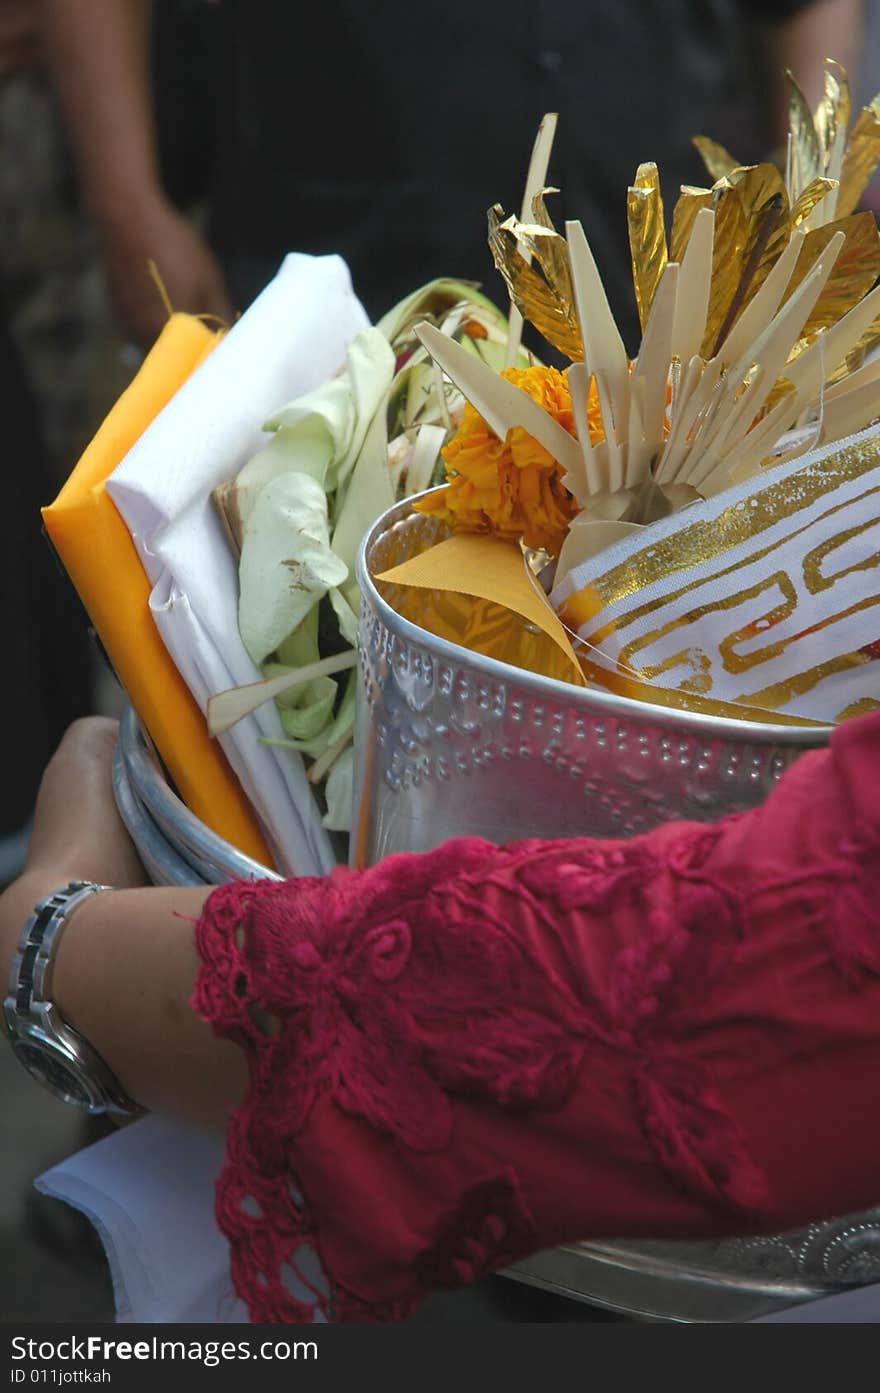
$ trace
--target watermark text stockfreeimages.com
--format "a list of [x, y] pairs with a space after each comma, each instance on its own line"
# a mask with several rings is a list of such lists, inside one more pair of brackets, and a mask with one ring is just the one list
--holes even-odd
[[117, 1361], [170, 1362], [195, 1362], [211, 1368], [225, 1362], [256, 1360], [285, 1362], [291, 1360], [317, 1360], [319, 1347], [315, 1341], [268, 1340], [259, 1342], [248, 1340], [167, 1340], [158, 1336], [132, 1341], [91, 1335], [66, 1337], [56, 1341], [15, 1336], [11, 1340], [12, 1367], [9, 1380], [14, 1384], [34, 1383], [103, 1382], [110, 1380], [108, 1370], [57, 1370], [46, 1366], [70, 1363], [106, 1364]]

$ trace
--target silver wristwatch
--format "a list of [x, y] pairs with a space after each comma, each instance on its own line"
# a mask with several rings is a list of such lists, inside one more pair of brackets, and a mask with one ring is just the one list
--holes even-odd
[[22, 929], [18, 951], [11, 964], [8, 994], [3, 1006], [13, 1050], [21, 1062], [40, 1083], [66, 1102], [95, 1115], [106, 1112], [133, 1116], [142, 1110], [127, 1095], [105, 1062], [87, 1041], [65, 1021], [51, 999], [52, 977], [55, 954], [66, 923], [74, 909], [88, 896], [111, 887], [76, 880], [43, 899], [35, 907]]

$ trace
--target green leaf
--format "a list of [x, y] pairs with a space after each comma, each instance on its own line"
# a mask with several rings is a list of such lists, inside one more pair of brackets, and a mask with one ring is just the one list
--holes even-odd
[[356, 336], [349, 348], [346, 371], [342, 380], [348, 392], [353, 425], [351, 435], [344, 450], [338, 449], [327, 475], [326, 484], [328, 492], [337, 491], [337, 508], [356, 464], [362, 453], [366, 436], [376, 415], [384, 415], [394, 372], [394, 356], [387, 342], [378, 330], [370, 328]]
[[388, 441], [386, 415], [383, 410], [376, 412], [369, 424], [332, 534], [332, 545], [335, 552], [349, 568], [353, 569], [356, 552], [365, 533], [376, 519], [395, 502], [388, 462]]
[[356, 671], [350, 670], [343, 695], [337, 713], [331, 716], [316, 734], [310, 738], [299, 738], [292, 736], [285, 740], [265, 742], [280, 745], [295, 749], [315, 759], [324, 754], [330, 747], [339, 742], [353, 730], [356, 704]]
[[[275, 656], [278, 666], [285, 668], [301, 668], [319, 660], [320, 654], [318, 641], [319, 619], [319, 609], [316, 605], [309, 613], [299, 626], [278, 645]], [[266, 676], [266, 668], [271, 664], [264, 664], [263, 671]]]
[[[277, 699], [281, 723], [286, 735], [300, 744], [320, 739], [322, 747], [325, 742], [323, 738], [324, 732], [332, 723], [332, 714], [337, 695], [338, 685], [333, 678], [325, 677], [295, 688], [283, 698]], [[267, 665], [266, 676], [270, 674]]]
[[343, 591], [335, 587], [329, 591], [329, 599], [337, 619], [341, 635], [346, 642], [356, 648], [360, 593], [356, 581], [352, 580], [347, 588], [351, 596], [351, 602]]
[[259, 493], [245, 530], [240, 561], [239, 629], [246, 649], [259, 667], [293, 631], [331, 587], [340, 585], [348, 577], [348, 566], [330, 549], [326, 494], [320, 484], [304, 473], [290, 472], [272, 479]]
[[381, 319], [376, 327], [394, 347], [398, 347], [398, 340], [409, 332], [415, 324], [426, 318], [438, 320], [457, 304], [466, 301], [486, 311], [499, 320], [503, 326], [506, 336], [506, 321], [500, 310], [479, 289], [477, 283], [446, 278], [438, 278], [423, 285], [401, 300]]
[[234, 484], [235, 502], [245, 528], [263, 487], [279, 476], [292, 472], [305, 473], [324, 488], [333, 460], [348, 448], [354, 433], [352, 403], [346, 383], [341, 379], [335, 379], [288, 408], [266, 426], [276, 433], [238, 473]]
[[327, 779], [325, 787], [325, 796], [327, 804], [327, 812], [322, 820], [324, 826], [330, 830], [351, 831], [353, 810], [354, 766], [354, 752], [350, 745], [334, 764]]

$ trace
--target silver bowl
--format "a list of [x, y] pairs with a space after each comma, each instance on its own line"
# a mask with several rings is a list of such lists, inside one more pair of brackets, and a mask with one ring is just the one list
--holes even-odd
[[358, 579], [362, 593], [353, 862], [368, 865], [390, 852], [427, 850], [462, 831], [462, 804], [467, 808], [467, 832], [500, 842], [527, 836], [630, 836], [675, 818], [706, 820], [751, 807], [762, 801], [789, 763], [805, 749], [827, 744], [829, 728], [765, 724], [664, 709], [516, 669], [436, 637], [406, 618], [407, 588], [376, 584], [373, 577], [425, 549], [448, 533], [442, 524], [401, 503], [384, 515], [368, 535], [358, 557]]
[[275, 872], [239, 851], [212, 831], [186, 807], [169, 785], [161, 765], [133, 710], [130, 706], [123, 714], [113, 768], [113, 784], [117, 807], [152, 882], [157, 885], [221, 884], [237, 879], [280, 878]]

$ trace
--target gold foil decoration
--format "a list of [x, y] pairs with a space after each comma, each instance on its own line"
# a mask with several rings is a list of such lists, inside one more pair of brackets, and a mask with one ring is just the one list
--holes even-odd
[[[680, 599], [685, 603], [692, 581], [688, 573], [711, 559], [722, 563], [729, 552], [753, 542], [762, 559], [770, 560], [779, 541], [761, 542], [762, 534], [776, 527], [782, 518], [792, 518], [792, 532], [799, 513], [821, 499], [832, 496], [841, 485], [873, 468], [880, 457], [880, 436], [864, 444], [839, 446], [796, 472], [796, 488], [788, 476], [762, 488], [755, 482], [755, 503], [743, 508], [734, 500], [710, 516], [682, 514], [682, 529], [659, 538], [648, 535], [643, 543], [598, 578], [592, 579], [579, 622], [603, 609], [644, 593], [649, 598], [629, 611], [626, 621], [618, 620], [615, 627], [620, 628], [657, 608]], [[681, 588], [673, 589], [670, 584], [673, 577], [682, 576]]]
[[[866, 665], [873, 660], [856, 652], [839, 655], [804, 671], [786, 681], [773, 683], [762, 689], [749, 693], [749, 700], [758, 703], [765, 703], [768, 709], [774, 710], [811, 691], [821, 682], [831, 676]], [[833, 717], [833, 723], [837, 725], [844, 717], [844, 713], [837, 712]]]
[[708, 172], [715, 181], [725, 178], [732, 170], [738, 167], [739, 163], [724, 146], [705, 136], [698, 135], [694, 137], [692, 142], [701, 156]]
[[789, 156], [793, 188], [792, 193], [795, 198], [814, 180], [824, 173], [820, 144], [812, 113], [801, 90], [791, 73], [787, 72], [789, 87], [789, 125], [791, 142]]
[[[704, 353], [714, 355], [744, 308], [758, 291], [790, 238], [788, 198], [779, 172], [770, 164], [738, 168], [718, 187], [719, 209], [723, 206], [725, 184], [738, 195], [746, 231], [741, 231], [739, 216], [731, 213], [729, 229], [722, 228], [717, 257], [713, 255], [713, 294], [704, 343]], [[729, 285], [734, 280], [736, 284], [728, 300]], [[716, 212], [716, 239], [718, 235], [718, 212]]]
[[854, 716], [867, 714], [880, 708], [880, 701], [870, 698], [862, 698], [843, 710], [838, 719], [842, 721]]
[[[583, 360], [584, 352], [576, 312], [571, 299], [570, 278], [566, 277], [562, 286], [557, 285], [553, 272], [554, 259], [559, 255], [557, 246], [549, 247], [553, 240], [566, 246], [560, 234], [545, 228], [522, 224], [512, 217], [504, 219], [503, 210], [497, 205], [488, 212], [489, 244], [495, 264], [505, 281], [511, 299], [525, 319], [529, 320], [554, 347], [574, 361]], [[538, 263], [539, 271], [530, 266], [520, 250], [520, 237], [524, 230], [528, 235], [522, 237], [523, 243]]]
[[875, 168], [880, 160], [880, 93], [868, 106], [863, 108], [852, 129], [848, 142], [841, 175], [837, 212], [843, 217], [855, 208]]
[[[825, 66], [823, 95], [815, 112], [811, 112], [802, 91], [789, 72], [789, 135], [785, 182], [790, 202], [799, 213], [792, 213], [792, 226], [802, 222], [819, 200], [814, 197], [816, 181], [823, 178], [840, 181], [837, 199], [829, 201], [826, 217], [845, 217], [855, 209], [873, 171], [880, 161], [880, 94], [863, 110], [846, 138], [851, 115], [850, 91], [846, 73], [840, 65], [828, 59]], [[714, 179], [731, 178], [734, 172], [728, 162], [734, 159], [723, 147], [703, 136], [693, 140]], [[804, 213], [801, 201], [808, 193], [811, 206]], [[677, 245], [673, 258], [681, 249]]]
[[815, 207], [836, 187], [836, 181], [824, 177], [820, 177], [812, 181], [803, 191], [792, 208], [790, 221], [793, 229], [799, 226], [807, 220]]
[[[880, 270], [880, 236], [869, 214], [821, 224], [832, 215], [840, 184], [828, 173], [816, 173], [793, 199], [774, 165], [734, 166], [709, 189], [683, 187], [673, 213], [669, 264], [657, 167], [641, 164], [626, 202], [633, 277], [643, 336], [637, 360], [630, 365], [581, 225], [568, 222], [563, 239], [554, 227], [542, 193], [530, 201], [531, 222], [506, 217], [498, 206], [489, 215], [490, 243], [516, 307], [573, 363], [570, 377], [577, 428], [576, 442], [565, 438], [566, 452], [580, 455], [565, 465], [565, 483], [584, 511], [572, 524], [566, 544], [583, 532], [571, 556], [591, 553], [586, 524], [634, 528], [683, 505], [670, 491], [681, 487], [709, 498], [810, 443], [850, 433], [871, 407], [872, 376], [836, 390], [823, 419], [816, 419], [820, 390], [845, 379], [839, 369], [879, 336], [880, 287], [866, 298]], [[820, 113], [802, 130], [801, 170], [840, 169], [848, 108], [847, 84], [830, 68]], [[593, 374], [603, 428], [597, 433], [582, 409]], [[715, 170], [730, 166], [730, 153], [704, 140], [697, 144]], [[792, 109], [806, 122], [804, 99], [793, 86]], [[467, 399], [475, 401], [464, 380], [456, 382]]]
[[831, 59], [826, 59], [823, 95], [814, 114], [814, 122], [821, 154], [821, 172], [828, 172], [839, 132], [845, 133], [849, 124], [851, 107], [849, 88], [847, 77], [842, 67]]
[[790, 236], [790, 211], [788, 197], [782, 177], [774, 165], [765, 163], [738, 169], [729, 176], [729, 183], [736, 188], [742, 200], [744, 213], [750, 225], [750, 234], [747, 241], [746, 258], [758, 252], [757, 261], [751, 270], [746, 301], [759, 289], [773, 265], [787, 244]]
[[786, 294], [786, 300], [804, 278], [836, 232], [844, 231], [846, 240], [819, 299], [802, 331], [801, 338], [807, 338], [840, 319], [871, 289], [880, 274], [880, 235], [873, 212], [864, 211], [814, 229], [807, 234]]
[[701, 354], [705, 359], [713, 356], [742, 274], [744, 248], [748, 232], [748, 224], [738, 190], [723, 184], [713, 194], [715, 223], [709, 305]]
[[547, 280], [555, 289], [556, 294], [563, 305], [574, 306], [574, 295], [571, 278], [568, 248], [564, 237], [557, 232], [546, 206], [545, 195], [559, 190], [547, 188], [535, 196], [532, 203], [532, 211], [536, 229], [544, 229], [547, 235], [541, 236], [538, 231], [534, 237], [528, 239], [527, 244], [538, 261]]
[[684, 185], [681, 189], [673, 214], [669, 253], [670, 260], [681, 264], [697, 215], [701, 209], [713, 206], [713, 190]]
[[640, 164], [627, 197], [627, 216], [634, 287], [642, 332], [645, 328], [655, 292], [668, 260], [663, 204], [660, 189], [658, 169], [654, 162]]
[[844, 363], [831, 380], [835, 381], [861, 366], [869, 352], [880, 345], [880, 316], [878, 316], [860, 338], [856, 346], [847, 356]]

